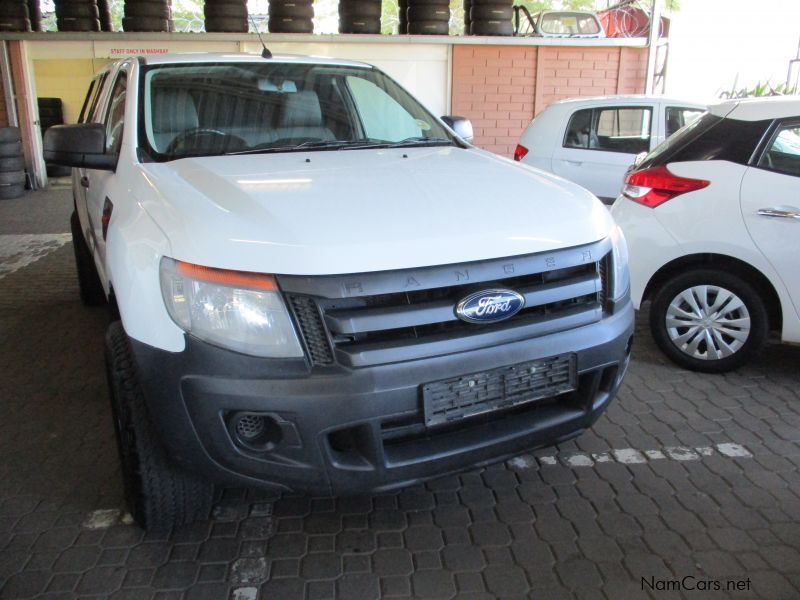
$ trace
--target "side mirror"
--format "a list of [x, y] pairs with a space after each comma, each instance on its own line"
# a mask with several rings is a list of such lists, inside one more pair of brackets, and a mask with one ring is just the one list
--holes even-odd
[[472, 124], [468, 119], [458, 116], [442, 116], [441, 119], [458, 136], [465, 141], [471, 144], [474, 136]]
[[105, 125], [98, 123], [83, 123], [81, 124], [59, 125], [50, 127], [45, 133], [44, 140], [44, 156], [45, 162], [61, 166], [107, 170], [115, 170], [118, 158], [117, 154], [106, 153], [106, 144]]

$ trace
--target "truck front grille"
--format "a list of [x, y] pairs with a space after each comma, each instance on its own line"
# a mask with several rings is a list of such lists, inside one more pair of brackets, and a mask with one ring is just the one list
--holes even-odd
[[[351, 368], [422, 358], [513, 342], [590, 324], [601, 319], [608, 295], [608, 257], [610, 245], [604, 240], [585, 247], [573, 248], [552, 253], [420, 269], [339, 276], [300, 277], [280, 275], [279, 282], [286, 295], [314, 365], [329, 365], [335, 362]], [[491, 288], [511, 289], [523, 295], [526, 301], [523, 309], [509, 319], [489, 324], [474, 324], [457, 319], [455, 305], [469, 293]]]

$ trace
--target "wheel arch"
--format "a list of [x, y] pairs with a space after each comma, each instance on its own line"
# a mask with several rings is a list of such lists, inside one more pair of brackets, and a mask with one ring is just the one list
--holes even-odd
[[772, 282], [760, 271], [751, 265], [739, 259], [727, 255], [712, 253], [699, 253], [679, 257], [667, 263], [654, 273], [646, 285], [641, 301], [650, 300], [656, 291], [668, 280], [677, 273], [684, 272], [692, 268], [717, 268], [738, 276], [752, 285], [764, 300], [767, 311], [769, 329], [781, 332], [783, 324], [783, 317], [782, 308], [779, 296]]

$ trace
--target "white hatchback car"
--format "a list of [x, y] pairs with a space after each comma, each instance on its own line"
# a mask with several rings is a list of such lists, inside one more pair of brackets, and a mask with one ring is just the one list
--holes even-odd
[[738, 367], [759, 350], [770, 330], [779, 331], [784, 342], [800, 343], [800, 269], [796, 260], [800, 252], [800, 99], [790, 97], [728, 101], [720, 104], [644, 158], [626, 177], [624, 189], [611, 211], [626, 236], [630, 248], [631, 294], [636, 307], [651, 299], [650, 326], [658, 346], [675, 362], [693, 370], [720, 372]]
[[626, 171], [639, 153], [652, 150], [673, 133], [696, 118], [706, 110], [705, 104], [656, 96], [626, 95], [572, 99], [555, 102], [547, 106], [528, 126], [523, 133], [514, 154], [514, 159], [561, 176], [582, 186], [609, 204], [619, 194]]

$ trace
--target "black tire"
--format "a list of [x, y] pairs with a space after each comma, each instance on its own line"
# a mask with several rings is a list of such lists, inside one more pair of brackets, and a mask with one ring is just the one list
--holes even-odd
[[89, 306], [100, 306], [107, 302], [105, 293], [98, 275], [91, 252], [85, 240], [80, 224], [77, 212], [73, 211], [70, 221], [73, 248], [76, 266], [80, 297], [83, 304]]
[[16, 142], [20, 141], [20, 131], [18, 127], [2, 127], [0, 130], [0, 143]]
[[18, 141], [14, 142], [4, 142], [0, 143], [0, 157], [14, 157], [22, 155], [22, 149], [21, 142]]
[[[768, 333], [768, 313], [762, 297], [750, 283], [736, 274], [712, 269], [701, 268], [676, 274], [662, 285], [652, 300], [649, 317], [651, 332], [659, 348], [675, 363], [690, 370], [713, 373], [726, 372], [740, 367], [762, 348]], [[695, 311], [687, 301], [678, 296], [698, 286], [705, 286], [706, 301], [714, 306], [714, 301], [720, 299], [720, 294], [713, 288], [719, 288], [735, 295], [742, 303], [741, 307], [726, 299], [712, 315], [717, 315], [722, 309], [724, 317], [741, 319], [748, 315], [750, 329], [742, 339], [737, 340], [728, 333], [736, 333], [737, 337], [742, 337], [741, 329], [730, 325], [726, 330], [708, 334], [714, 345], [722, 345], [720, 339], [734, 352], [727, 356], [715, 358], [714, 353], [700, 327], [696, 335], [691, 335], [688, 320], [686, 326], [674, 325], [668, 328], [667, 321], [670, 304], [677, 300], [679, 304], [677, 308], [689, 312]], [[702, 299], [698, 300], [700, 292], [696, 290], [689, 295], [702, 307]], [[688, 338], [681, 341], [681, 346], [671, 338], [675, 336], [690, 334]], [[692, 342], [697, 338], [699, 342], [695, 349], [699, 356], [691, 356]], [[684, 341], [689, 345], [682, 349]], [[712, 318], [707, 324], [716, 321]]]
[[206, 3], [204, 6], [204, 14], [205, 18], [212, 17], [247, 19], [248, 13], [246, 5], [240, 2], [222, 2], [213, 4]]
[[483, 20], [479, 21], [473, 20], [470, 26], [470, 35], [489, 36], [509, 36], [513, 35], [513, 25], [511, 21], [489, 21]]
[[8, 157], [0, 158], [0, 173], [5, 173], [17, 171], [23, 171], [25, 168], [25, 164], [23, 156], [17, 156], [15, 157]]
[[123, 31], [130, 32], [169, 32], [169, 19], [150, 17], [123, 17], [122, 20]]
[[95, 32], [100, 31], [100, 23], [98, 19], [65, 17], [63, 18], [57, 19], [57, 27], [59, 31], [82, 32]]
[[303, 19], [288, 17], [270, 17], [268, 23], [268, 31], [271, 33], [313, 33], [313, 21], [310, 19]]
[[63, 102], [61, 98], [53, 97], [37, 97], [37, 103], [40, 109], [47, 108], [52, 109], [63, 110]]
[[472, 6], [482, 6], [487, 5], [498, 6], [496, 5], [503, 6], [511, 6], [514, 4], [508, 0], [471, 0]]
[[446, 21], [417, 21], [415, 22], [409, 21], [408, 26], [408, 33], [418, 35], [449, 35], [449, 23]]
[[24, 0], [20, 0], [18, 1], [8, 1], [0, 3], [0, 17], [9, 17], [17, 19], [30, 19], [29, 8]]
[[10, 185], [0, 186], [0, 200], [14, 199], [20, 197], [24, 194], [25, 190], [25, 184], [16, 184], [14, 185]]
[[339, 23], [339, 32], [346, 34], [380, 34], [381, 30], [381, 18], [372, 18], [352, 16], [340, 16]]
[[167, 2], [159, 1], [155, 2], [145, 1], [140, 1], [134, 2], [126, 1], [124, 5], [124, 17], [136, 17], [162, 19], [166, 20], [171, 17], [171, 13], [170, 8]]
[[26, 176], [24, 171], [18, 170], [19, 171], [4, 172], [0, 172], [0, 187], [19, 185], [24, 185], [26, 181]]
[[314, 9], [312, 3], [290, 2], [283, 4], [277, 4], [271, 3], [269, 6], [269, 16], [278, 18], [287, 17], [311, 20], [314, 16]]
[[31, 23], [29, 19], [25, 18], [0, 17], [0, 31], [31, 31]]
[[99, 11], [97, 5], [93, 2], [88, 2], [84, 3], [76, 3], [56, 5], [55, 9], [56, 17], [60, 19], [63, 18], [76, 18], [99, 19]]
[[238, 32], [240, 33], [248, 31], [248, 22], [246, 18], [234, 18], [214, 17], [205, 19], [205, 28], [206, 32], [216, 33], [221, 32]]
[[138, 371], [128, 338], [120, 322], [116, 321], [109, 326], [106, 336], [106, 365], [112, 412], [123, 476], [123, 482], [128, 508], [135, 521], [144, 529], [162, 531], [181, 525], [208, 518], [213, 498], [213, 485], [177, 468], [171, 464], [152, 424], [138, 378]]
[[449, 7], [449, 0], [408, 0], [407, 6], [410, 7], [415, 6], [432, 5]]
[[61, 108], [39, 107], [39, 114], [40, 118], [49, 118], [54, 119], [63, 117], [63, 112]]
[[483, 20], [492, 21], [511, 21], [513, 17], [513, 9], [511, 6], [489, 5], [483, 5], [479, 6], [474, 6], [470, 8], [469, 16], [471, 21]]
[[339, 16], [345, 16], [367, 18], [380, 18], [382, 13], [381, 3], [368, 0], [340, 0], [338, 7]]
[[403, 35], [409, 34], [408, 33], [408, 25], [407, 21], [401, 19], [398, 25], [398, 34]]
[[407, 22], [434, 21], [438, 21], [449, 22], [450, 18], [450, 12], [449, 7], [432, 5], [424, 5], [420, 6], [410, 6], [407, 10]]
[[27, 3], [29, 14], [29, 19], [31, 23], [31, 27], [33, 31], [42, 31], [42, 18], [41, 9], [39, 4], [39, 0], [28, 0]]

